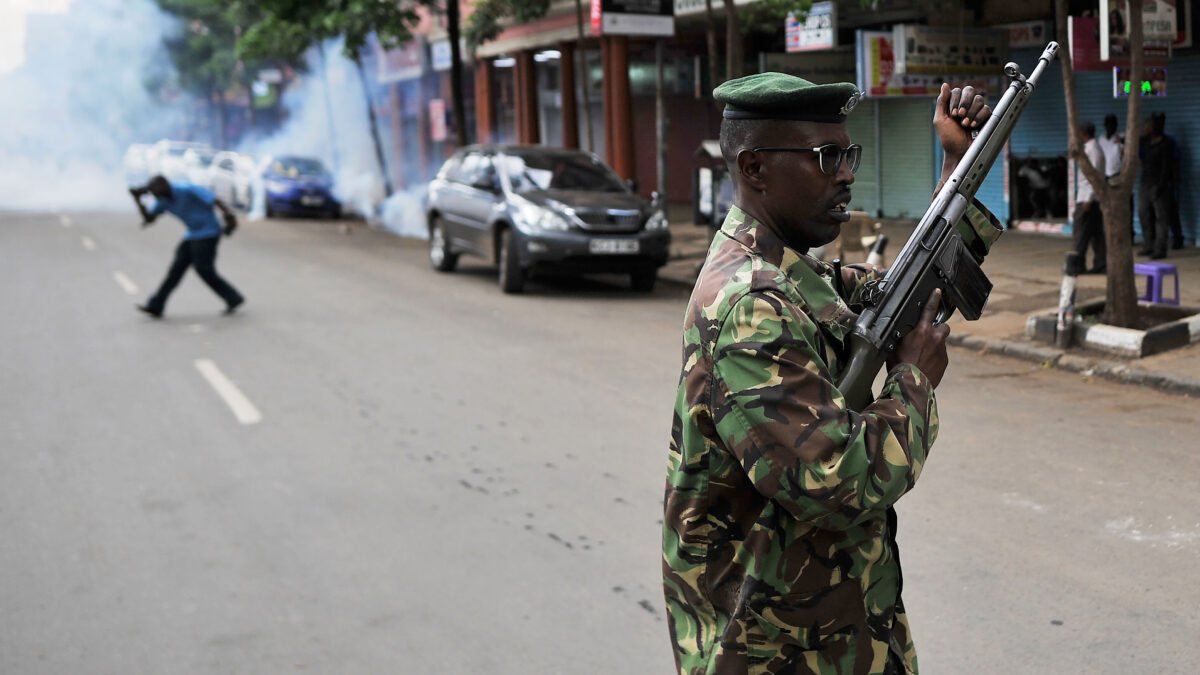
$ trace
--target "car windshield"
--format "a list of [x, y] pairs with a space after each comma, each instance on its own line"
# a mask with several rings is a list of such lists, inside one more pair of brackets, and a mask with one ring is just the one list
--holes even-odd
[[626, 187], [614, 173], [599, 161], [588, 155], [569, 153], [530, 153], [526, 154], [505, 154], [501, 160], [515, 192], [520, 193], [542, 190], [575, 190], [605, 192], [626, 192]]
[[271, 163], [271, 173], [276, 175], [290, 178], [307, 177], [324, 177], [328, 175], [326, 169], [319, 160], [307, 158], [296, 158], [280, 158]]
[[192, 155], [199, 166], [207, 166], [211, 164], [215, 155], [215, 152], [205, 151], [192, 151]]

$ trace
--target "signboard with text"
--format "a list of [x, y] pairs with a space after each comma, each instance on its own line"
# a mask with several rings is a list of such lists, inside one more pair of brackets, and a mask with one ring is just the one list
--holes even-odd
[[434, 142], [440, 142], [445, 141], [447, 136], [446, 113], [445, 103], [443, 99], [434, 99], [429, 101], [430, 128], [431, 138]]
[[867, 97], [929, 97], [938, 95], [943, 81], [957, 87], [969, 85], [994, 96], [1000, 91], [1001, 83], [999, 70], [996, 75], [961, 75], [900, 73], [896, 66], [896, 54], [893, 41], [895, 35], [890, 31], [861, 31], [856, 31], [857, 86]]
[[942, 27], [900, 24], [894, 27], [892, 32], [896, 71], [903, 74], [962, 74], [971, 75], [1001, 73], [1007, 53], [1007, 31], [998, 29]]
[[786, 53], [830, 49], [836, 45], [837, 28], [836, 23], [836, 7], [832, 1], [814, 2], [802, 24], [793, 13], [789, 13], [785, 21], [785, 45]]
[[591, 0], [591, 19], [593, 35], [616, 35], [673, 36], [675, 32], [674, 15], [674, 0]]
[[[1143, 45], [1146, 56], [1164, 58], [1169, 54], [1172, 43], [1176, 41], [1178, 35], [1177, 24], [1176, 0], [1158, 0], [1143, 4]], [[1128, 63], [1130, 57], [1129, 30], [1128, 22], [1129, 12], [1126, 0], [1107, 0], [1101, 3], [1102, 8], [1107, 7], [1107, 11], [1100, 11], [1100, 58], [1104, 61], [1118, 61]]]

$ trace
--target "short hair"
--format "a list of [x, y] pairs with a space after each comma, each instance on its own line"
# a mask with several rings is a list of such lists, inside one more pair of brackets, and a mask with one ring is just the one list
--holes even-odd
[[156, 189], [170, 191], [170, 183], [163, 175], [159, 174], [150, 178], [147, 187], [154, 191]]
[[756, 146], [757, 131], [764, 123], [760, 120], [723, 118], [721, 122], [719, 140], [722, 156], [730, 171], [733, 172], [736, 165], [738, 154], [744, 149], [749, 149]]
[[1094, 123], [1090, 121], [1086, 121], [1080, 125], [1080, 129], [1083, 135], [1090, 137], [1095, 137], [1095, 127]]

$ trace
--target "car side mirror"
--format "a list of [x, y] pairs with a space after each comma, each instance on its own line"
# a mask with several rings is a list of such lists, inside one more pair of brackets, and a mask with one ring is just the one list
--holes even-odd
[[636, 180], [632, 179], [628, 179], [625, 183], [628, 188], [631, 192], [638, 192], [638, 184]]
[[476, 178], [472, 184], [472, 187], [478, 189], [493, 192], [498, 192], [500, 187], [498, 177], [494, 174], [486, 174]]
[[657, 208], [661, 205], [661, 201], [662, 197], [661, 193], [657, 190], [653, 190], [651, 193], [651, 203], [652, 207]]

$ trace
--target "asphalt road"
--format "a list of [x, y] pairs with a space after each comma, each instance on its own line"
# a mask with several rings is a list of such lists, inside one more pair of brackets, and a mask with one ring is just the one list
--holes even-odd
[[[0, 673], [664, 673], [673, 670], [659, 586], [661, 497], [686, 288], [664, 285], [651, 295], [632, 294], [622, 278], [534, 283], [525, 296], [502, 295], [488, 266], [467, 261], [451, 276], [429, 270], [423, 244], [354, 226], [347, 235], [327, 221], [250, 222], [222, 244], [217, 268], [249, 298], [243, 312], [224, 318], [219, 300], [190, 272], [159, 322], [133, 311], [163, 275], [182, 228], [168, 219], [142, 233], [131, 215], [0, 213], [2, 424], [0, 450]], [[1200, 614], [1199, 408], [1194, 400], [953, 349], [951, 371], [938, 391], [943, 429], [917, 488], [898, 505], [906, 600], [924, 673], [1186, 673], [1200, 660]]]

